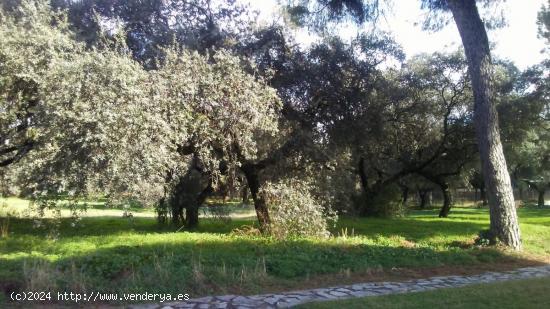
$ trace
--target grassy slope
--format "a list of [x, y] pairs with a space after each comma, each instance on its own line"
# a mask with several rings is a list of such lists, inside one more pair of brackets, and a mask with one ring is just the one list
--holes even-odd
[[[85, 217], [75, 229], [66, 221], [61, 223], [57, 240], [51, 238], [51, 228], [33, 228], [31, 219], [11, 219], [10, 236], [0, 240], [0, 288], [7, 290], [20, 289], [45, 290], [96, 291], [186, 293], [196, 296], [213, 293], [256, 293], [274, 289], [289, 289], [299, 286], [299, 282], [322, 274], [344, 274], [364, 272], [370, 269], [390, 269], [396, 267], [426, 267], [456, 265], [488, 265], [492, 262], [510, 261], [521, 257], [493, 249], [478, 249], [468, 246], [478, 231], [487, 227], [488, 221], [487, 210], [461, 208], [453, 210], [449, 219], [438, 219], [435, 211], [415, 211], [403, 219], [362, 219], [342, 218], [334, 232], [348, 235], [327, 240], [301, 239], [284, 241], [248, 236], [233, 236], [228, 234], [233, 228], [253, 222], [249, 220], [233, 220], [229, 225], [204, 219], [199, 230], [175, 232], [176, 228], [172, 226], [159, 227], [153, 218]], [[519, 211], [526, 252], [532, 257], [548, 261], [550, 252], [550, 209], [523, 209]]]
[[417, 293], [371, 297], [341, 301], [308, 304], [298, 307], [303, 309], [310, 308], [374, 308], [450, 308], [457, 309], [462, 308], [466, 309], [473, 308], [547, 308], [550, 303], [550, 278], [532, 279], [469, 286], [460, 288], [446, 289]]

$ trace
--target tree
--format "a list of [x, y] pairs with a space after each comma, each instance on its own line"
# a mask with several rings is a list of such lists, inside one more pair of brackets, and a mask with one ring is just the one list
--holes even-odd
[[548, 6], [543, 5], [537, 16], [537, 22], [539, 34], [539, 37], [545, 39], [547, 44], [550, 44], [550, 0], [547, 5]]
[[[9, 111], [1, 117], [2, 135], [6, 131], [10, 140], [2, 144], [20, 143], [31, 140], [33, 152], [17, 152], [26, 154], [19, 163], [27, 168], [21, 169], [21, 178], [31, 181], [25, 187], [32, 191], [56, 192], [69, 190], [82, 192], [100, 187], [104, 190], [129, 190], [136, 181], [130, 181], [130, 175], [139, 179], [165, 163], [147, 149], [162, 149], [164, 129], [155, 114], [158, 110], [154, 103], [146, 99], [149, 91], [146, 72], [125, 54], [107, 50], [103, 51], [86, 50], [85, 46], [77, 41], [73, 32], [69, 29], [63, 14], [53, 12], [43, 1], [24, 1], [18, 11], [2, 10], [0, 57], [2, 72], [0, 85], [1, 109]], [[154, 129], [157, 134], [153, 137], [150, 133]], [[127, 160], [127, 156], [134, 156], [132, 160]], [[135, 137], [135, 142], [128, 142]]]
[[544, 196], [550, 181], [550, 158], [548, 154], [550, 150], [549, 105], [549, 91], [548, 62], [544, 62], [529, 68], [521, 73], [516, 73], [513, 90], [499, 106], [499, 110], [505, 141], [504, 145], [506, 150], [507, 158], [511, 163], [511, 171], [515, 181], [521, 192], [522, 187], [526, 185], [538, 192], [538, 207], [544, 206]]
[[122, 35], [125, 42], [132, 53], [133, 57], [147, 68], [152, 68], [156, 66], [156, 61], [163, 56], [163, 48], [169, 47], [174, 43], [181, 47], [192, 50], [197, 50], [203, 53], [212, 48], [230, 48], [241, 40], [250, 32], [253, 16], [245, 6], [238, 4], [236, 0], [224, 0], [220, 1], [204, 0], [113, 0], [106, 1], [88, 0], [74, 1], [70, 0], [50, 0], [53, 9], [67, 9], [69, 21], [79, 37], [92, 46], [105, 45], [104, 38], [114, 37]]
[[[32, 110], [32, 129], [37, 151], [24, 160], [19, 179], [30, 183], [24, 187], [38, 192], [57, 193], [71, 191], [81, 194], [93, 192], [114, 196], [122, 193], [147, 197], [147, 190], [156, 189], [150, 196], [160, 198], [168, 174], [172, 174], [171, 182], [176, 182], [188, 175], [193, 179], [198, 165], [207, 178], [203, 190], [196, 199], [197, 203], [186, 203], [188, 226], [198, 223], [198, 207], [216, 184], [224, 170], [235, 171], [239, 163], [234, 150], [237, 144], [241, 155], [253, 161], [258, 153], [257, 143], [262, 137], [275, 135], [278, 129], [279, 101], [276, 93], [262, 78], [255, 76], [244, 69], [242, 60], [223, 50], [203, 55], [176, 47], [166, 49], [157, 69], [147, 71], [128, 54], [110, 49], [90, 49], [75, 40], [76, 36], [67, 23], [63, 13], [54, 12], [42, 2], [26, 2], [16, 10], [22, 16], [2, 15], [0, 57], [3, 71], [1, 108], [10, 111], [0, 125], [9, 129], [25, 115], [30, 96], [38, 102]], [[10, 143], [19, 141], [11, 137]]]
[[[492, 81], [492, 63], [488, 39], [484, 24], [478, 12], [475, 0], [424, 0], [423, 6], [434, 11], [450, 11], [459, 30], [468, 62], [474, 96], [474, 115], [478, 144], [489, 201], [490, 211], [490, 230], [493, 236], [501, 241], [505, 245], [517, 250], [521, 250], [521, 242], [519, 226], [515, 209], [512, 189], [500, 138], [498, 119], [494, 100], [495, 96]], [[367, 14], [377, 7], [378, 1], [318, 0], [320, 1], [301, 1], [299, 6], [291, 4], [290, 8], [303, 8], [296, 11], [298, 16], [312, 16], [318, 21], [315, 17], [341, 17], [347, 14], [360, 22], [376, 16]], [[311, 3], [320, 5], [321, 9], [315, 12], [308, 9]]]
[[[200, 168], [211, 179], [206, 182], [204, 190], [211, 186], [216, 187], [222, 173], [234, 174], [236, 170], [242, 170], [245, 162], [258, 160], [263, 154], [263, 140], [268, 140], [277, 135], [279, 128], [280, 101], [274, 89], [268, 86], [266, 80], [248, 73], [243, 67], [240, 58], [233, 56], [227, 51], [221, 50], [211, 55], [201, 55], [196, 52], [177, 49], [167, 50], [162, 66], [157, 70], [151, 71], [152, 81], [155, 86], [153, 97], [155, 102], [164, 108], [163, 115], [166, 122], [172, 129], [175, 137], [171, 142], [180, 159], [191, 157], [199, 162]], [[180, 177], [185, 175], [188, 169], [180, 167], [167, 172], [172, 175], [168, 181], [177, 181]], [[264, 223], [264, 215], [267, 210], [261, 206], [256, 208], [260, 224]], [[194, 208], [187, 208], [195, 217], [199, 214]], [[250, 187], [253, 198], [257, 198], [257, 192]], [[193, 218], [186, 221], [195, 223], [199, 218]], [[186, 208], [180, 204], [179, 209]], [[250, 186], [252, 181], [247, 179]]]
[[[261, 32], [252, 34], [251, 22], [255, 17], [245, 7], [234, 0], [215, 1], [207, 0], [194, 1], [180, 0], [161, 1], [157, 0], [145, 1], [79, 1], [51, 0], [56, 7], [67, 8], [72, 25], [90, 46], [102, 45], [102, 38], [110, 33], [122, 33], [135, 58], [148, 69], [159, 68], [166, 59], [166, 48], [172, 48], [173, 44], [186, 50], [195, 50], [208, 57], [213, 57], [216, 53], [213, 49], [229, 48], [243, 55], [250, 50], [249, 46], [254, 46], [253, 52], [257, 54], [264, 44], [269, 44], [270, 36], [266, 42]], [[202, 171], [206, 177], [214, 178], [213, 185], [217, 185], [221, 166], [225, 166], [224, 179], [235, 178], [227, 176], [235, 172], [231, 167], [234, 161], [228, 157], [237, 155], [230, 153], [218, 143], [211, 143], [209, 152], [217, 163], [204, 161], [204, 149], [200, 140], [174, 141], [183, 157], [193, 157], [202, 163], [198, 165], [208, 164]], [[247, 184], [252, 191], [252, 196], [258, 211], [261, 226], [265, 226], [263, 218], [268, 218], [267, 208], [257, 193], [260, 182], [253, 180], [259, 177], [250, 167], [252, 163], [262, 161], [261, 158], [249, 157], [247, 153], [243, 153], [241, 169], [249, 180]], [[171, 193], [173, 198], [163, 200], [175, 202], [184, 199], [176, 196], [185, 193], [182, 186], [175, 185], [171, 182], [183, 180], [186, 174], [185, 169], [169, 171], [167, 179], [168, 186], [175, 191]], [[248, 65], [245, 60], [242, 64], [250, 74], [259, 74], [254, 65]], [[248, 146], [235, 143], [235, 149], [246, 150]], [[178, 213], [184, 205], [171, 205]], [[186, 209], [191, 213], [198, 215], [198, 212]], [[254, 40], [258, 33], [259, 40]], [[257, 167], [256, 171], [264, 168]], [[198, 218], [190, 221], [196, 222]], [[167, 79], [173, 78], [167, 75]]]
[[474, 0], [461, 1], [449, 0], [448, 4], [460, 33], [468, 61], [474, 95], [474, 116], [476, 127], [476, 132], [484, 177], [487, 189], [490, 212], [490, 230], [494, 237], [499, 239], [506, 245], [517, 250], [521, 250], [521, 238], [510, 178], [507, 167], [500, 138], [498, 115], [496, 110], [492, 76], [493, 72], [488, 39], [484, 25], [480, 17]]
[[412, 161], [420, 160], [424, 157], [432, 157], [436, 155], [430, 163], [415, 172], [440, 187], [444, 200], [438, 217], [447, 217], [450, 211], [452, 203], [451, 184], [453, 179], [458, 177], [472, 160], [476, 152], [470, 103], [472, 98], [466, 63], [461, 53], [457, 52], [453, 54], [445, 54], [435, 53], [431, 55], [422, 55], [414, 57], [408, 62], [408, 69], [411, 79], [419, 79], [416, 83], [423, 93], [419, 98], [428, 108], [431, 112], [431, 117], [439, 121], [430, 125], [437, 129], [433, 135], [427, 137], [433, 141], [425, 145], [423, 150], [417, 152]]

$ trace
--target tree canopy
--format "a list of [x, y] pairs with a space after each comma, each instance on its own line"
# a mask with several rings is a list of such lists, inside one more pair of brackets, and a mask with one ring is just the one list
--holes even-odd
[[[250, 191], [261, 231], [285, 235], [325, 235], [334, 212], [365, 216], [391, 216], [403, 214], [411, 192], [418, 193], [424, 207], [428, 192], [437, 192], [442, 198], [440, 217], [448, 217], [453, 203], [453, 188], [475, 187], [486, 192], [495, 219], [502, 211], [513, 223], [514, 213], [510, 208], [506, 184], [509, 173], [515, 188], [535, 190], [543, 195], [548, 186], [548, 111], [548, 61], [520, 72], [511, 62], [491, 59], [485, 36], [470, 38], [464, 16], [477, 13], [475, 1], [468, 1], [468, 8], [453, 1], [423, 1], [418, 4], [431, 11], [451, 13], [463, 29], [464, 48], [451, 53], [418, 54], [408, 58], [389, 33], [360, 31], [350, 42], [329, 31], [319, 41], [305, 48], [298, 45], [286, 25], [255, 26], [253, 12], [231, 0], [225, 1], [39, 1], [3, 2], [0, 18], [0, 167], [23, 195], [98, 194], [114, 199], [132, 196], [148, 205], [154, 204], [165, 219], [192, 227], [198, 225], [199, 209], [209, 195], [224, 191]], [[287, 8], [297, 23], [314, 27], [349, 20], [362, 24], [382, 13], [382, 4], [377, 1], [317, 1], [290, 1]], [[494, 235], [518, 249], [519, 234], [513, 229]], [[539, 25], [545, 25], [545, 7], [539, 15]], [[486, 161], [489, 151], [498, 162]], [[504, 152], [498, 152], [501, 134]]]

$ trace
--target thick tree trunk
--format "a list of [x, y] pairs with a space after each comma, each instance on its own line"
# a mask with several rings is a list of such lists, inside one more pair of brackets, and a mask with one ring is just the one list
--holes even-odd
[[364, 217], [365, 216], [372, 216], [376, 215], [374, 210], [372, 206], [373, 206], [374, 199], [376, 194], [379, 193], [383, 186], [378, 183], [373, 184], [371, 188], [368, 183], [368, 179], [367, 175], [365, 171], [365, 162], [364, 158], [360, 158], [358, 165], [358, 169], [357, 172], [360, 179], [361, 187], [363, 190], [363, 199], [361, 205], [360, 203], [359, 215]]
[[254, 204], [261, 233], [269, 233], [270, 218], [266, 200], [263, 195], [260, 191], [260, 182], [258, 172], [256, 168], [252, 165], [242, 165], [241, 169], [245, 175], [251, 194]]
[[186, 207], [186, 211], [185, 224], [186, 228], [192, 229], [197, 227], [199, 222], [199, 206], [197, 205], [189, 205]]
[[545, 203], [545, 189], [543, 188], [538, 190], [538, 207], [544, 207]]
[[206, 200], [206, 199], [213, 191], [211, 180], [205, 189], [203, 189], [197, 197], [196, 202], [193, 204], [187, 205], [186, 210], [186, 227], [191, 229], [197, 227], [199, 223], [199, 210]]
[[183, 211], [184, 208], [179, 205], [175, 206], [177, 207], [172, 208], [172, 222], [174, 225], [178, 225], [184, 222], [184, 218]]
[[420, 206], [419, 204], [420, 209], [425, 209], [428, 201], [428, 192], [429, 194], [430, 190], [424, 190], [420, 189], [419, 191], [418, 189], [418, 193], [420, 200]]
[[494, 92], [492, 80], [492, 67], [488, 37], [483, 23], [477, 9], [475, 0], [448, 0], [448, 4], [460, 34], [469, 64], [469, 72], [471, 77], [474, 96], [474, 118], [483, 172], [489, 201], [490, 215], [490, 229], [492, 234], [506, 245], [517, 250], [521, 250], [521, 241], [517, 215], [514, 203], [513, 193], [500, 138], [497, 113], [494, 104]]
[[401, 187], [402, 191], [402, 202], [405, 208], [406, 206], [407, 208], [407, 204], [409, 195], [409, 188], [407, 186], [403, 186]]
[[242, 192], [242, 202], [243, 204], [247, 204], [248, 202], [248, 187], [244, 186], [243, 185]]
[[439, 185], [443, 195], [443, 205], [439, 213], [439, 218], [444, 218], [448, 217], [452, 204], [452, 194], [450, 189], [447, 183], [443, 182], [439, 184]]
[[171, 220], [174, 225], [179, 225], [185, 222], [184, 212], [183, 212], [185, 208], [183, 194], [184, 194], [184, 190], [181, 184], [181, 179], [179, 184], [177, 184], [172, 193], [169, 204], [171, 209]]

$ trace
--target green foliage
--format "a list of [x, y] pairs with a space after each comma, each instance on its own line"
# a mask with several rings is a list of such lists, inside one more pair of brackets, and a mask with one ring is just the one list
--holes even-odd
[[398, 217], [403, 215], [405, 210], [402, 201], [402, 194], [400, 189], [398, 185], [394, 184], [389, 185], [385, 186], [371, 198], [367, 198], [367, 207], [369, 207], [376, 216], [388, 218], [391, 217]]
[[148, 1], [124, 0], [103, 1], [89, 0], [72, 1], [66, 0], [51, 0], [52, 6], [57, 9], [66, 10], [68, 18], [80, 39], [85, 41], [92, 46], [100, 46], [111, 43], [119, 36], [125, 41], [134, 58], [148, 68], [156, 68], [156, 59], [163, 58], [163, 49], [174, 44], [193, 50], [204, 51], [210, 49], [228, 48], [240, 41], [249, 33], [255, 14], [249, 11], [247, 5], [231, 0], [216, 1], [206, 0], [182, 1], [178, 0]]
[[335, 222], [337, 218], [335, 213], [329, 208], [323, 208], [314, 198], [311, 194], [311, 188], [307, 183], [294, 179], [274, 184], [267, 184], [263, 189], [269, 205], [271, 221], [270, 230], [271, 234], [275, 237], [281, 239], [292, 237], [326, 237], [330, 236], [329, 228], [330, 224]]
[[[27, 137], [32, 136], [33, 151], [21, 162], [20, 175], [26, 189], [32, 193], [43, 191], [59, 193], [71, 190], [78, 192], [92, 192], [98, 188], [103, 192], [130, 190], [139, 183], [139, 179], [152, 174], [166, 163], [165, 158], [146, 150], [162, 151], [166, 128], [156, 117], [160, 110], [158, 105], [146, 98], [148, 94], [147, 75], [141, 67], [124, 54], [107, 50], [86, 50], [84, 45], [76, 41], [62, 14], [52, 12], [44, 1], [24, 1], [17, 18], [2, 13], [0, 56], [2, 60], [2, 79], [0, 91], [2, 108], [11, 111], [5, 115], [24, 115], [29, 122], [24, 131]], [[1, 124], [10, 127], [15, 120], [2, 119]]]
[[316, 31], [323, 32], [328, 28], [328, 25], [332, 25], [339, 22], [350, 21], [360, 24], [368, 21], [375, 20], [382, 14], [383, 6], [377, 1], [353, 0], [317, 0], [313, 1], [307, 0], [288, 0], [285, 8], [287, 12], [296, 23], [297, 25], [310, 27]]
[[274, 135], [278, 130], [278, 115], [281, 105], [275, 90], [269, 87], [265, 80], [256, 77], [244, 71], [239, 58], [231, 55], [228, 51], [221, 50], [210, 56], [203, 56], [197, 53], [176, 49], [166, 50], [166, 56], [160, 69], [152, 72], [152, 81], [155, 86], [153, 100], [164, 107], [168, 125], [172, 128], [175, 140], [182, 141], [180, 145], [192, 145], [194, 152], [209, 171], [216, 174], [222, 159], [232, 167], [236, 164], [235, 146], [239, 148], [243, 156], [253, 160], [257, 153], [257, 140], [261, 137]]
[[547, 5], [543, 5], [537, 16], [538, 33], [541, 38], [545, 39], [547, 44], [550, 44], [550, 2], [547, 2]]
[[[241, 59], [223, 50], [207, 56], [174, 47], [167, 50], [158, 70], [147, 71], [128, 54], [106, 48], [90, 49], [76, 40], [62, 13], [53, 12], [44, 1], [26, 1], [16, 8], [17, 17], [11, 12], [2, 12], [0, 31], [0, 71], [0, 109], [7, 111], [0, 116], [1, 135], [0, 159], [10, 163], [23, 160], [16, 168], [18, 180], [28, 194], [69, 192], [81, 195], [93, 193], [109, 195], [116, 199], [118, 195], [133, 196], [150, 205], [162, 195], [167, 172], [184, 173], [188, 162], [180, 148], [190, 146], [212, 175], [219, 176], [220, 161], [226, 161], [233, 170], [236, 163], [235, 147], [239, 149], [243, 156], [252, 159], [257, 155], [257, 138], [274, 135], [277, 131], [280, 103], [276, 93], [264, 80], [246, 72], [242, 67]], [[17, 127], [23, 121], [25, 127]]]
[[479, 246], [488, 246], [496, 244], [497, 240], [495, 235], [489, 230], [483, 230], [479, 232], [478, 236], [475, 240], [475, 244]]

